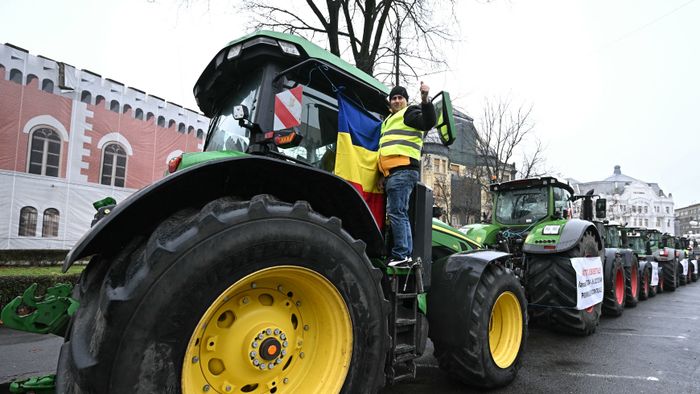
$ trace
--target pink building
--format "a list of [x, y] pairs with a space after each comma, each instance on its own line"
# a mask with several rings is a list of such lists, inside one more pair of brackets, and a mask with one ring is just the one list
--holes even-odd
[[69, 249], [89, 227], [94, 210], [91, 203], [110, 195], [120, 202], [135, 191], [163, 177], [169, 159], [185, 151], [201, 150], [209, 120], [199, 113], [94, 73], [40, 56], [34, 56], [22, 49], [9, 44], [0, 45], [0, 249]]

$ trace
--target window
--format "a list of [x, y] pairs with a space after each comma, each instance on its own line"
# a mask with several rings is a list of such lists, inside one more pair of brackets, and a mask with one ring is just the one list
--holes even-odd
[[147, 121], [151, 121], [154, 117], [154, 114], [152, 112], [148, 112], [147, 115], [146, 119]]
[[632, 206], [632, 213], [636, 213], [636, 206]]
[[99, 95], [97, 97], [96, 95], [95, 105], [97, 106], [104, 105], [105, 99], [103, 96]]
[[645, 214], [648, 213], [648, 208], [649, 207], [645, 206], [644, 205], [643, 210]]
[[110, 103], [110, 111], [118, 113], [120, 112], [120, 105], [118, 101], [116, 100], [112, 100]]
[[176, 121], [172, 119], [171, 119], [168, 124], [168, 128], [172, 128], [176, 125]]
[[668, 206], [667, 207], [666, 205], [665, 210], [668, 215], [670, 212], [670, 210]]
[[38, 78], [36, 75], [32, 74], [28, 74], [26, 80], [26, 85], [28, 85], [32, 82], [39, 79]]
[[157, 125], [160, 127], [164, 128], [165, 126], [165, 118], [163, 116], [159, 116], [157, 121]]
[[196, 135], [198, 139], [202, 139], [204, 135], [204, 133], [202, 129], [197, 129]]
[[37, 215], [37, 211], [34, 207], [28, 206], [24, 206], [20, 211], [20, 216], [18, 236], [32, 237], [36, 235]]
[[670, 227], [670, 220], [671, 219], [667, 220], [667, 227]]
[[59, 175], [59, 168], [61, 145], [61, 140], [58, 134], [53, 130], [49, 128], [39, 128], [32, 133], [30, 145], [30, 152], [28, 173], [58, 177]]
[[189, 134], [193, 134], [195, 129], [194, 128], [193, 126], [189, 126], [187, 130], [188, 135]]
[[125, 180], [126, 160], [127, 156], [124, 148], [120, 145], [115, 143], [107, 144], [104, 149], [101, 180], [101, 184], [120, 187], [124, 187]]
[[648, 219], [644, 219], [644, 226], [647, 227], [648, 227]]
[[91, 104], [91, 93], [88, 91], [83, 90], [81, 94], [81, 99], [80, 101], [86, 104]]
[[130, 110], [132, 109], [130, 105], [126, 104], [125, 104], [123, 108], [123, 114], [125, 114]]
[[48, 79], [44, 79], [42, 83], [42, 90], [46, 92], [53, 93], [54, 91], [54, 84], [52, 80]]
[[181, 122], [180, 124], [179, 122], [178, 128], [178, 132], [183, 133], [185, 133], [186, 129], [186, 128], [185, 124]]
[[20, 84], [24, 83], [23, 82], [23, 75], [21, 71], [16, 69], [11, 69], [10, 72], [10, 81]]
[[139, 108], [137, 108], [135, 112], [135, 116], [134, 116], [136, 119], [143, 120], [143, 110]]
[[42, 232], [42, 237], [46, 238], [51, 237], [57, 237], [58, 235], [59, 220], [60, 216], [58, 210], [53, 208], [49, 208], [44, 211], [43, 217]]
[[655, 212], [658, 213], [659, 213], [659, 206], [655, 206], [654, 209], [655, 207]]

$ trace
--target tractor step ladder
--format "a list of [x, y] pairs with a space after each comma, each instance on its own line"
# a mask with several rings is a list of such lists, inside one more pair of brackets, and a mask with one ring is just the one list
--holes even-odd
[[419, 356], [417, 352], [419, 337], [418, 318], [419, 320], [418, 295], [423, 292], [422, 266], [419, 258], [410, 270], [406, 269], [398, 272], [395, 270], [389, 277], [391, 289], [390, 300], [392, 306], [390, 331], [393, 340], [387, 374], [388, 384], [394, 384], [406, 380], [415, 378], [416, 374], [415, 359]]

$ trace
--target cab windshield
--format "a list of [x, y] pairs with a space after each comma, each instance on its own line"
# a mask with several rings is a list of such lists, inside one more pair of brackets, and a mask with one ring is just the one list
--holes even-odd
[[615, 227], [607, 227], [606, 230], [606, 241], [607, 245], [606, 246], [608, 245], [612, 247], [619, 247], [620, 245], [620, 239], [619, 230]]
[[530, 224], [535, 223], [547, 216], [548, 210], [548, 189], [545, 187], [520, 190], [503, 191], [499, 193], [496, 202], [496, 213], [495, 217], [498, 222], [504, 224]]
[[218, 115], [213, 119], [210, 131], [210, 138], [204, 151], [236, 151], [245, 152], [248, 148], [250, 136], [250, 131], [239, 125], [239, 121], [233, 118], [233, 107], [239, 105], [245, 105], [249, 110], [249, 119], [255, 119], [258, 99], [259, 88], [261, 84], [262, 74], [262, 70], [256, 72], [251, 74], [249, 78], [242, 79], [237, 86], [225, 101]]
[[646, 253], [646, 248], [644, 239], [641, 237], [629, 237], [629, 247], [635, 252], [639, 254], [645, 255]]

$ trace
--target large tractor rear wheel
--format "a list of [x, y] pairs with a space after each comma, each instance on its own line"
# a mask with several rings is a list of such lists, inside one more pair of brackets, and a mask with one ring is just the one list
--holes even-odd
[[639, 284], [640, 280], [639, 263], [636, 256], [632, 254], [632, 260], [630, 266], [624, 268], [625, 274], [625, 307], [634, 308], [640, 299], [640, 288]]
[[604, 280], [604, 297], [602, 311], [605, 316], [619, 316], [623, 313], [626, 299], [625, 286], [625, 276], [623, 264], [618, 256], [611, 260], [606, 260], [604, 270], [605, 275]]
[[268, 392], [349, 393], [377, 391], [384, 383], [384, 369], [388, 343], [387, 319], [389, 308], [380, 286], [381, 272], [372, 266], [364, 251], [364, 243], [355, 240], [342, 229], [340, 220], [317, 215], [305, 202], [289, 204], [276, 201], [268, 196], [257, 196], [243, 203], [230, 198], [221, 198], [206, 205], [201, 210], [177, 214], [159, 225], [147, 241], [135, 244], [112, 258], [97, 262], [105, 275], [87, 275], [80, 286], [84, 294], [61, 353], [57, 377], [59, 392], [139, 393], [171, 392], [194, 393], [257, 393]]
[[467, 327], [461, 338], [445, 338], [431, 337], [435, 348], [435, 355], [439, 362], [440, 368], [444, 370], [452, 377], [468, 385], [489, 388], [505, 386], [515, 378], [521, 365], [521, 357], [525, 347], [527, 332], [527, 307], [525, 296], [519, 281], [511, 271], [490, 263], [484, 270], [475, 290], [471, 307], [468, 311], [470, 295], [466, 286], [454, 286], [455, 292], [452, 299], [446, 301], [453, 310], [452, 321], [436, 323]]
[[573, 257], [587, 257], [600, 256], [597, 243], [593, 234], [588, 231], [575, 247], [567, 252], [562, 258], [551, 258], [545, 255], [528, 256], [527, 286], [531, 304], [536, 304], [530, 311], [533, 319], [558, 331], [570, 334], [583, 336], [593, 334], [599, 322], [601, 313], [601, 302], [584, 310], [575, 309], [577, 301], [577, 284], [576, 274], [569, 260]]
[[674, 260], [675, 261], [666, 262], [659, 265], [663, 265], [663, 292], [671, 292], [675, 291], [678, 286], [678, 281], [679, 277], [678, 272], [678, 263]]

